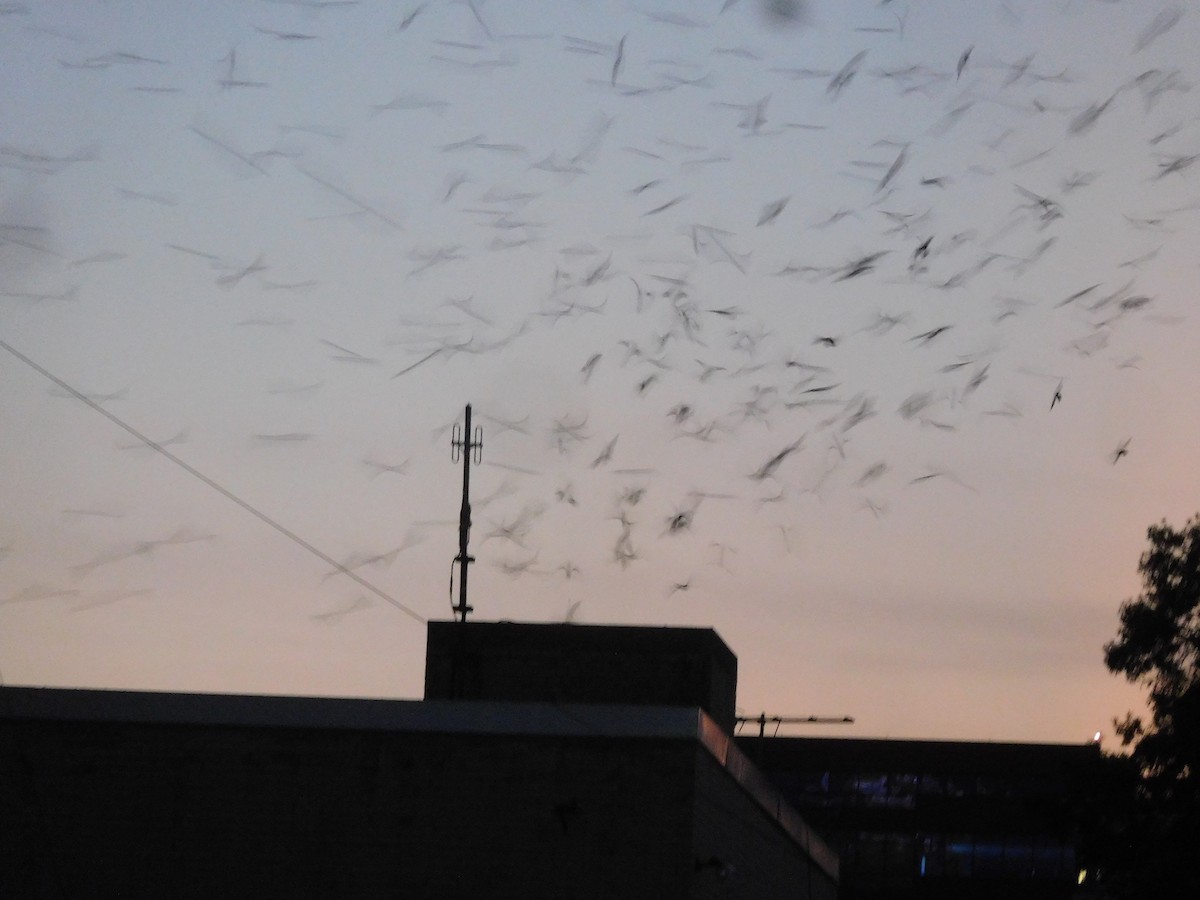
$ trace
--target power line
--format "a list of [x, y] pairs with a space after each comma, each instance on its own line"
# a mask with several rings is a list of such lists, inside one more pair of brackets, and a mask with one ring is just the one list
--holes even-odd
[[427, 622], [424, 617], [364, 579], [353, 571], [250, 504], [134, 428], [70, 385], [0, 339], [0, 347], [74, 397], [163, 456], [206, 485], [219, 493], [275, 530], [419, 623]]

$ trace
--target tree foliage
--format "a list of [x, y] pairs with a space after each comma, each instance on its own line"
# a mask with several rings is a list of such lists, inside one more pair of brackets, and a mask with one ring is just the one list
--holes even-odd
[[1186, 884], [1200, 890], [1193, 857], [1200, 846], [1200, 513], [1178, 530], [1164, 521], [1148, 529], [1149, 548], [1138, 563], [1144, 586], [1139, 596], [1121, 604], [1119, 635], [1103, 647], [1107, 668], [1148, 689], [1149, 722], [1129, 713], [1116, 727], [1137, 775], [1130, 783], [1133, 791], [1120, 832], [1122, 850], [1112, 882], [1121, 885], [1117, 895], [1141, 895], [1154, 884], [1176, 889]]
[[1150, 724], [1130, 715], [1117, 727], [1125, 744], [1133, 747], [1134, 756], [1144, 764], [1148, 774], [1165, 783], [1194, 778], [1200, 745], [1196, 704], [1200, 701], [1200, 514], [1178, 531], [1163, 521], [1147, 530], [1151, 548], [1143, 554], [1139, 565], [1144, 587], [1140, 596], [1121, 605], [1119, 636], [1104, 647], [1107, 668], [1149, 688]]

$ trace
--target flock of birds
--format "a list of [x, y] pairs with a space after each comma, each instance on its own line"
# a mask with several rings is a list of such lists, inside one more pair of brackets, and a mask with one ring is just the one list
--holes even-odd
[[[705, 590], [729, 596], [765, 546], [775, 560], [799, 553], [803, 520], [843, 516], [882, 521], [931, 497], [967, 510], [1003, 485], [1007, 465], [978, 448], [1022, 446], [1077, 404], [1154, 370], [1153, 335], [1193, 325], [1183, 294], [1194, 286], [1200, 132], [1193, 13], [1184, 4], [1075, 0], [931, 4], [906, 0], [502, 4], [485, 0], [275, 0], [155, 11], [156, 24], [139, 21], [138, 4], [116, 0], [79, 8], [74, 22], [33, 3], [0, 3], [10, 97], [0, 140], [0, 343], [8, 433], [26, 432], [5, 457], [6, 481], [33, 480], [0, 525], [0, 620], [22, 606], [54, 616], [136, 606], [171, 591], [173, 566], [187, 564], [246, 575], [277, 552], [314, 597], [287, 614], [329, 626], [389, 602], [417, 620], [445, 616], [444, 581], [456, 544], [459, 481], [449, 446], [465, 402], [473, 402], [484, 445], [472, 475], [474, 590], [492, 597], [480, 613], [505, 619], [536, 595], [543, 618], [606, 617], [602, 598], [635, 574], [651, 618]], [[1118, 475], [1140, 441], [1120, 421], [1077, 453]], [[36, 458], [63, 451], [90, 461], [40, 469]]]

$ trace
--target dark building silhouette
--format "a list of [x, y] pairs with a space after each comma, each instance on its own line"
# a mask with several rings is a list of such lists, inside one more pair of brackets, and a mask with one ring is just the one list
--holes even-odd
[[1042, 900], [1090, 895], [1091, 880], [1079, 853], [1088, 800], [1099, 780], [1101, 757], [1098, 744], [1071, 745], [806, 738], [739, 737], [738, 744], [812, 826], [828, 840], [841, 859], [842, 898], [904, 898], [1016, 898]]
[[737, 747], [721, 720], [732, 721], [737, 662], [722, 641], [709, 630], [431, 623], [426, 701], [360, 700], [0, 687], [0, 897], [232, 897], [809, 898], [831, 900], [837, 895], [838, 859]]
[[737, 659], [710, 630], [437, 621], [429, 624], [424, 701], [0, 688], [0, 898], [227, 897], [802, 898], [860, 900], [1018, 897], [1031, 900], [1081, 896], [1080, 815], [1098, 772], [1098, 746], [752, 737], [734, 738]]

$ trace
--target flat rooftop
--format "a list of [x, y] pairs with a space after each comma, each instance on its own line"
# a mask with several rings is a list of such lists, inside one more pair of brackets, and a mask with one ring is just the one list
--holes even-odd
[[685, 707], [637, 706], [490, 701], [454, 701], [316, 697], [275, 695], [219, 694], [22, 687], [0, 686], [0, 719], [79, 722], [299, 728], [437, 733], [533, 735], [589, 737], [697, 738], [700, 710]]

